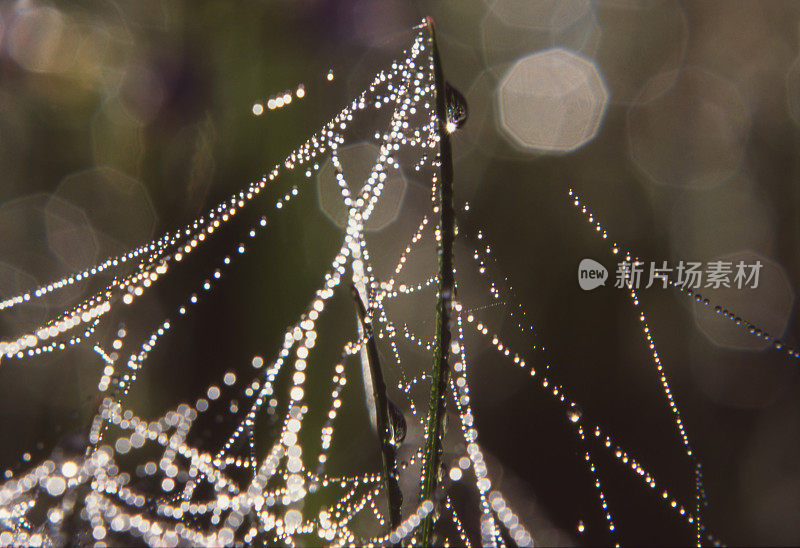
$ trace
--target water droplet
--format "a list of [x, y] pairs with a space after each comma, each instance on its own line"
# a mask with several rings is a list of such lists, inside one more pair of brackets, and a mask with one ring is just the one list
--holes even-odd
[[567, 417], [571, 422], [576, 423], [580, 421], [582, 417], [582, 409], [577, 405], [573, 403], [567, 412]]
[[447, 123], [448, 131], [451, 133], [460, 128], [466, 121], [468, 117], [468, 109], [466, 100], [462, 94], [455, 88], [448, 83], [445, 83], [446, 92], [445, 97], [447, 116]]
[[387, 399], [388, 403], [390, 423], [392, 434], [392, 443], [397, 446], [403, 442], [406, 436], [407, 430], [406, 420], [402, 411], [390, 400]]

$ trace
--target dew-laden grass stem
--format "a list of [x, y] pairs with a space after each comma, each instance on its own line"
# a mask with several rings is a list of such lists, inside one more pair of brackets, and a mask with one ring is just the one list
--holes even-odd
[[[439, 272], [438, 277], [438, 299], [436, 309], [436, 328], [431, 379], [431, 389], [422, 474], [421, 498], [430, 500], [435, 504], [434, 496], [436, 489], [441, 458], [443, 429], [449, 372], [448, 354], [451, 340], [450, 323], [451, 306], [454, 292], [453, 247], [455, 232], [455, 223], [453, 207], [453, 172], [450, 136], [447, 128], [446, 85], [443, 75], [432, 18], [427, 17], [428, 45], [435, 82], [435, 103], [437, 116], [440, 157], [440, 165], [438, 182], [440, 217], [438, 247]], [[419, 538], [422, 546], [431, 546], [435, 511], [428, 514], [423, 520]]]
[[396, 448], [393, 442], [393, 434], [389, 414], [389, 404], [386, 392], [386, 387], [380, 364], [378, 352], [371, 323], [368, 321], [366, 308], [357, 289], [353, 285], [352, 292], [355, 300], [359, 320], [363, 328], [376, 410], [376, 421], [377, 431], [380, 439], [381, 457], [388, 496], [390, 525], [393, 531], [401, 524], [402, 493], [400, 489], [397, 468]]

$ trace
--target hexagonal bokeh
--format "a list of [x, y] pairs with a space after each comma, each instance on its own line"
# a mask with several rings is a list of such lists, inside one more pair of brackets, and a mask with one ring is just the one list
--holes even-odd
[[[34, 302], [6, 311], [0, 318], [0, 333], [3, 333], [4, 338], [10, 334], [19, 334], [32, 325], [37, 325], [47, 319], [48, 311], [44, 302]], [[0, 298], [6, 298], [19, 295], [39, 285], [40, 281], [30, 273], [15, 265], [0, 260]]]
[[[0, 253], [3, 265], [3, 280], [0, 286], [0, 296], [5, 297], [18, 294], [22, 290], [29, 290], [41, 284], [58, 279], [67, 273], [84, 268], [96, 262], [99, 249], [95, 233], [82, 209], [45, 193], [40, 193], [12, 200], [0, 206]], [[31, 306], [48, 305], [61, 306], [76, 296], [81, 289], [75, 285], [63, 289], [46, 300], [33, 302]]]
[[10, 18], [8, 26], [8, 53], [18, 64], [27, 70], [35, 72], [61, 72], [69, 68], [74, 61], [75, 51], [79, 42], [79, 35], [74, 26], [62, 12], [51, 6], [37, 6], [32, 3], [17, 3], [15, 16]]
[[[636, 97], [647, 80], [655, 74], [672, 74], [676, 77], [685, 57], [689, 36], [689, 28], [683, 6], [678, 0], [661, 0], [647, 3], [642, 0], [636, 0], [630, 4], [617, 1], [605, 2], [597, 8], [597, 16], [603, 31], [597, 55], [597, 63], [609, 88], [611, 102], [617, 104], [630, 104]], [[674, 80], [661, 82], [670, 88]]]
[[78, 207], [57, 197], [53, 196], [48, 201], [44, 211], [44, 216], [48, 245], [51, 251], [55, 255], [72, 270], [80, 270], [88, 267], [96, 262], [99, 246], [93, 229], [84, 211]]
[[[731, 277], [731, 287], [715, 289], [707, 288], [699, 290], [701, 294], [710, 298], [713, 303], [728, 309], [772, 336], [779, 338], [783, 336], [790, 320], [795, 298], [794, 290], [782, 266], [759, 254], [751, 251], [743, 251], [717, 258], [719, 260], [733, 263], [733, 273]], [[713, 306], [707, 307], [695, 307], [695, 320], [699, 328], [709, 340], [718, 346], [725, 348], [756, 351], [768, 348], [770, 343], [749, 333], [746, 328], [737, 325], [731, 320], [716, 312]], [[733, 282], [736, 266], [741, 261], [746, 265], [752, 265], [759, 261], [762, 266], [759, 272], [757, 288], [746, 284], [740, 290]]]
[[498, 88], [501, 127], [512, 141], [522, 148], [543, 151], [570, 151], [582, 146], [595, 136], [605, 111], [608, 95], [600, 75], [592, 62], [563, 49], [551, 49], [520, 59], [508, 72]]
[[151, 239], [156, 225], [156, 214], [147, 190], [140, 181], [110, 167], [98, 167], [75, 173], [64, 178], [55, 191], [54, 196], [83, 209], [95, 231], [102, 255], [116, 254], [134, 247]]
[[[386, 179], [382, 184], [380, 197], [365, 225], [366, 230], [377, 231], [386, 227], [396, 219], [402, 206], [407, 184], [406, 179], [402, 172], [390, 167]], [[375, 144], [368, 142], [360, 142], [342, 147], [338, 151], [343, 173], [351, 195], [356, 195], [362, 188], [370, 173], [379, 154], [379, 149]], [[321, 167], [317, 177], [317, 190], [320, 207], [329, 219], [341, 228], [346, 228], [348, 212], [343, 199], [332, 162], [328, 159]]]
[[634, 164], [654, 182], [667, 185], [697, 188], [706, 188], [718, 185], [730, 178], [740, 166], [750, 130], [750, 116], [748, 108], [736, 87], [726, 79], [698, 67], [688, 67], [677, 74], [673, 72], [663, 73], [649, 80], [628, 112], [628, 140], [630, 154]]
[[592, 8], [590, 0], [496, 0], [489, 5], [492, 12], [507, 25], [519, 26], [527, 28], [554, 31], [561, 30], [574, 23], [587, 14]]
[[4, 298], [21, 294], [33, 287], [36, 287], [39, 282], [34, 276], [24, 270], [6, 262], [0, 260], [0, 298]]
[[670, 246], [673, 257], [700, 261], [711, 259], [716, 256], [744, 249], [769, 254], [773, 251], [776, 239], [775, 228], [776, 213], [754, 182], [742, 175], [737, 175], [728, 183], [706, 191], [683, 193], [676, 200], [670, 212]]
[[166, 85], [163, 79], [164, 78], [148, 59], [141, 57], [131, 61], [125, 69], [124, 75], [120, 84], [119, 98], [122, 107], [134, 122], [146, 125], [158, 115], [166, 96]]
[[490, 11], [483, 16], [480, 29], [481, 45], [485, 65], [493, 69], [496, 66], [502, 67], [534, 52], [556, 47], [579, 53], [587, 57], [593, 56], [600, 41], [602, 33], [593, 8], [589, 2], [570, 0], [556, 3], [545, 0], [519, 2], [514, 0], [493, 3]]

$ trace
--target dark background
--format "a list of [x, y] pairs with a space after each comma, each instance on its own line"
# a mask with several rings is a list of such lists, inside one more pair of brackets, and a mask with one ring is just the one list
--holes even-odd
[[[270, 169], [360, 90], [370, 76], [409, 43], [411, 27], [427, 13], [435, 17], [445, 76], [467, 97], [471, 119], [454, 137], [456, 202], [470, 201], [470, 215], [458, 214], [465, 243], [456, 248], [457, 257], [468, 258], [478, 227], [489, 237], [497, 263], [489, 272], [500, 285], [508, 275], [537, 334], [512, 340], [516, 345], [545, 344], [547, 356], [528, 351], [532, 362], [582, 404], [585, 421], [600, 425], [654, 474], [659, 484], [692, 506], [693, 477], [640, 330], [637, 314], [623, 292], [610, 286], [584, 293], [575, 282], [577, 263], [587, 256], [615, 269], [607, 248], [573, 209], [566, 193], [570, 186], [583, 196], [613, 237], [644, 259], [671, 262], [757, 255], [766, 264], [759, 290], [721, 292], [719, 301], [769, 332], [797, 346], [796, 295], [799, 279], [800, 8], [794, 1], [547, 1], [337, 2], [305, 0], [293, 2], [6, 2], [0, 5], [0, 292], [5, 297], [53, 280], [182, 225]], [[714, 534], [729, 544], [800, 544], [800, 408], [797, 363], [671, 290], [649, 289], [640, 295], [690, 437], [703, 466], [709, 500], [704, 520]], [[592, 449], [618, 530], [610, 538], [567, 417], [529, 376], [478, 345], [473, 353], [473, 403], [493, 482], [504, 492], [539, 544], [689, 544], [693, 530], [597, 446]], [[160, 347], [130, 398], [134, 408], [151, 415], [194, 397], [225, 370], [247, 371], [249, 357], [275, 353], [283, 330], [305, 306], [342, 235], [324, 214], [310, 184], [289, 176], [286, 183], [310, 187], [269, 228], [197, 312]], [[0, 452], [4, 469], [23, 471], [22, 452], [45, 455], [87, 424], [100, 369], [89, 350], [61, 356], [0, 364]], [[243, 235], [243, 225], [232, 228], [144, 302], [125, 325], [141, 336], [201, 282], [229, 246]], [[537, 89], [571, 90], [563, 95], [530, 96], [502, 109], [510, 88], [506, 76], [517, 62], [551, 48], [578, 67], [596, 69], [603, 87], [554, 71], [530, 72]], [[341, 453], [352, 467], [378, 466], [356, 381], [337, 427]], [[4, 338], [67, 307], [85, 287], [42, 305], [7, 312], [1, 317]], [[548, 133], [528, 128], [548, 141], [527, 147], [509, 136], [508, 125], [543, 116], [552, 103], [569, 106]], [[284, 109], [254, 117], [251, 106], [302, 82], [308, 95]], [[352, 304], [342, 301], [319, 331], [334, 343], [351, 332]], [[567, 129], [594, 117], [598, 132], [576, 142]], [[501, 332], [513, 332], [511, 322], [491, 309], [485, 316]], [[491, 298], [464, 289], [464, 304], [479, 307]], [[204, 435], [212, 445], [217, 427], [209, 424]], [[478, 515], [463, 514], [472, 532]], [[582, 536], [575, 530], [579, 519], [588, 527]], [[325, 380], [312, 393], [326, 395]]]

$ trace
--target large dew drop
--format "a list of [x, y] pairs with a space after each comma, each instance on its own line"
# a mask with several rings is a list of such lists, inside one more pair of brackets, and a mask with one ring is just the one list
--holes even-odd
[[395, 446], [399, 446], [405, 439], [407, 431], [406, 421], [403, 413], [391, 400], [387, 400], [388, 404], [390, 418], [392, 431], [392, 442]]
[[445, 99], [446, 103], [447, 121], [447, 130], [451, 133], [460, 128], [466, 121], [468, 117], [468, 107], [465, 97], [458, 90], [448, 83], [445, 84], [446, 92]]
[[582, 409], [577, 405], [573, 403], [567, 412], [567, 417], [571, 422], [576, 423], [580, 421], [582, 417]]

